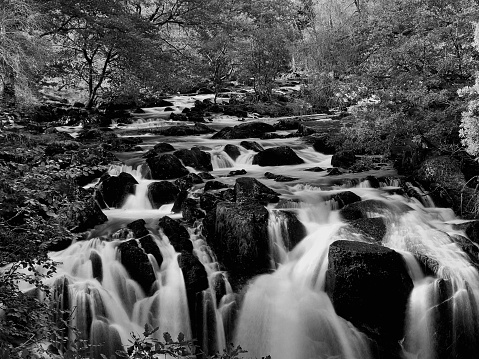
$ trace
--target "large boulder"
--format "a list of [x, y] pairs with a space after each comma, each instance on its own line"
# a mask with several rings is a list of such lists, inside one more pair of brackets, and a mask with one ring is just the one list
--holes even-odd
[[214, 233], [208, 233], [207, 239], [209, 244], [213, 249], [219, 260], [231, 274], [232, 284], [236, 286], [243, 284], [247, 280], [258, 274], [267, 272], [270, 267], [269, 255], [268, 222], [269, 214], [265, 207], [257, 203], [241, 203], [221, 202], [217, 204], [213, 219], [214, 221], [213, 228], [208, 229]]
[[160, 154], [167, 152], [171, 152], [175, 150], [173, 146], [170, 144], [162, 142], [161, 142], [157, 144], [151, 149], [144, 154], [143, 157], [147, 158], [148, 157], [153, 157]]
[[252, 150], [256, 152], [260, 152], [264, 150], [264, 149], [258, 142], [254, 141], [241, 141], [240, 144], [242, 147], [248, 150]]
[[130, 241], [123, 242], [119, 245], [118, 249], [120, 253], [121, 262], [129, 274], [143, 289], [146, 294], [149, 294], [152, 285], [156, 280], [154, 272], [147, 255], [138, 245], [135, 240], [128, 240]]
[[193, 245], [190, 240], [190, 236], [186, 228], [179, 223], [175, 220], [167, 216], [165, 216], [159, 219], [158, 225], [161, 230], [168, 238], [175, 251], [179, 253], [184, 252], [191, 253], [193, 249]]
[[186, 168], [180, 161], [177, 157], [171, 154], [163, 154], [161, 155], [147, 158], [146, 162], [148, 165], [150, 172], [151, 179], [164, 180], [178, 178], [186, 175], [190, 172]]
[[62, 226], [75, 233], [83, 232], [93, 228], [97, 225], [107, 222], [108, 220], [107, 216], [102, 211], [97, 202], [92, 198], [85, 202], [74, 203], [70, 206], [61, 210], [59, 213], [58, 220]]
[[307, 231], [305, 226], [299, 221], [295, 213], [289, 211], [283, 210], [279, 210], [275, 212], [282, 224], [281, 227], [281, 232], [282, 236], [286, 249], [291, 250], [307, 235]]
[[236, 201], [240, 203], [245, 202], [249, 202], [253, 200], [259, 201], [261, 203], [277, 203], [279, 200], [279, 193], [276, 192], [263, 184], [256, 179], [251, 177], [242, 177], [236, 179], [235, 187], [234, 188]]
[[334, 201], [332, 205], [333, 209], [340, 209], [347, 205], [352, 203], [361, 201], [361, 197], [350, 191], [342, 191], [331, 196], [329, 200]]
[[135, 193], [136, 185], [138, 183], [131, 174], [123, 172], [116, 176], [104, 175], [102, 178], [100, 183], [95, 192], [95, 197], [102, 208], [112, 207], [117, 208], [121, 207], [124, 203], [129, 195]]
[[194, 147], [189, 150], [185, 149], [179, 150], [174, 152], [174, 155], [182, 161], [185, 166], [189, 166], [194, 168], [200, 171], [212, 171], [213, 169], [211, 161], [211, 156], [209, 153], [202, 151], [197, 147]]
[[329, 254], [329, 261], [326, 279], [326, 289], [337, 314], [350, 322], [376, 342], [379, 349], [379, 357], [395, 357], [400, 351], [399, 341], [404, 337], [405, 315], [409, 296], [413, 288], [413, 284], [406, 265], [401, 255], [393, 250], [382, 246], [352, 241], [337, 241], [330, 245]]
[[256, 164], [260, 166], [272, 166], [293, 165], [305, 163], [290, 147], [286, 146], [281, 146], [279, 147], [269, 148], [256, 154], [253, 159], [253, 164]]
[[148, 198], [153, 208], [156, 209], [160, 208], [162, 205], [175, 202], [176, 199], [180, 191], [177, 186], [172, 183], [168, 181], [162, 181], [158, 182], [153, 182], [148, 185]]
[[224, 146], [224, 152], [225, 152], [235, 161], [241, 154], [240, 150], [239, 149], [236, 145], [228, 144]]
[[275, 130], [274, 126], [261, 122], [248, 122], [232, 127], [226, 127], [221, 130], [211, 137], [214, 139], [237, 139], [256, 138], [260, 138], [267, 132], [274, 132]]

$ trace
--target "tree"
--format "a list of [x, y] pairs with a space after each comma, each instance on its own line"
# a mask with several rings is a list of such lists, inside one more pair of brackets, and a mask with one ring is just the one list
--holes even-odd
[[3, 0], [0, 4], [0, 81], [2, 82], [3, 94], [3, 98], [2, 105], [6, 108], [14, 108], [17, 104], [17, 95], [18, 89], [23, 96], [30, 92], [33, 78], [38, 73], [44, 62], [46, 54], [46, 43], [39, 39], [40, 27], [40, 20], [38, 10], [34, 1], [27, 0]]

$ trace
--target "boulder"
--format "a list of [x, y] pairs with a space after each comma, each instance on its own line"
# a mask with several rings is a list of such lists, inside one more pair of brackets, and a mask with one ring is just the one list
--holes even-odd
[[204, 187], [204, 192], [206, 192], [212, 190], [216, 190], [221, 189], [228, 188], [228, 185], [219, 181], [213, 180], [206, 182], [206, 183]]
[[242, 147], [248, 150], [252, 150], [256, 152], [260, 152], [264, 150], [264, 149], [260, 144], [255, 141], [241, 141], [240, 144]]
[[327, 171], [327, 176], [335, 176], [342, 175], [343, 173], [339, 168], [335, 167], [331, 168], [328, 168]]
[[183, 252], [191, 253], [193, 249], [193, 245], [190, 240], [190, 236], [186, 228], [179, 223], [175, 220], [167, 216], [165, 216], [159, 219], [158, 224], [163, 233], [168, 237], [169, 241], [174, 248], [176, 252], [180, 253]]
[[239, 149], [236, 145], [228, 144], [224, 146], [224, 152], [225, 152], [235, 161], [241, 154], [240, 150]]
[[107, 222], [108, 220], [107, 216], [102, 211], [97, 202], [93, 198], [85, 202], [80, 202], [66, 208], [63, 208], [59, 213], [58, 219], [60, 224], [72, 232], [77, 233], [83, 232], [93, 228], [97, 225]]
[[205, 213], [200, 209], [197, 201], [191, 198], [186, 198], [183, 202], [181, 206], [181, 211], [183, 218], [187, 223], [192, 224], [197, 220], [205, 217]]
[[216, 178], [208, 172], [201, 172], [197, 174], [199, 175], [198, 176], [204, 180], [210, 180]]
[[160, 268], [163, 261], [163, 257], [159, 248], [155, 241], [151, 235], [147, 235], [139, 239], [140, 244], [145, 253], [153, 255], [158, 265]]
[[313, 167], [311, 168], [305, 169], [305, 171], [316, 172], [323, 172], [326, 170], [320, 167]]
[[198, 293], [208, 288], [207, 274], [204, 267], [201, 263], [196, 256], [191, 253], [182, 252], [177, 258], [179, 265], [182, 270], [185, 282], [185, 285], [187, 293]]
[[279, 147], [269, 148], [256, 154], [253, 159], [253, 164], [256, 164], [260, 166], [272, 166], [293, 165], [305, 163], [290, 147], [286, 146], [281, 146]]
[[293, 181], [299, 179], [297, 178], [281, 175], [276, 175], [270, 172], [267, 172], [263, 175], [268, 179], [272, 179], [277, 182], [288, 182]]
[[166, 136], [188, 136], [195, 135], [208, 134], [216, 131], [206, 125], [199, 123], [195, 123], [194, 126], [183, 125], [181, 126], [173, 126], [165, 129], [161, 128], [155, 131], [151, 131], [151, 132], [159, 134]]
[[380, 243], [383, 239], [385, 235], [387, 230], [385, 221], [383, 217], [377, 217], [375, 218], [362, 218], [350, 221], [348, 226], [351, 231], [360, 235], [361, 235], [362, 239], [374, 243]]
[[158, 182], [153, 182], [148, 185], [148, 198], [153, 208], [156, 209], [160, 208], [162, 205], [175, 202], [176, 199], [180, 191], [177, 186], [172, 183], [168, 181], [162, 181]]
[[189, 173], [189, 174], [183, 177], [179, 178], [174, 182], [177, 187], [182, 191], [184, 190], [188, 190], [196, 184], [200, 184], [203, 183], [203, 180], [198, 174], [194, 173]]
[[395, 357], [400, 351], [399, 341], [404, 338], [405, 315], [409, 296], [413, 288], [413, 283], [408, 273], [408, 269], [401, 255], [393, 250], [377, 245], [351, 241], [337, 241], [331, 244], [329, 251], [329, 260], [326, 278], [326, 290], [332, 302], [337, 314], [348, 321], [375, 341], [379, 349], [379, 357]]
[[188, 198], [188, 191], [186, 190], [181, 190], [177, 196], [177, 197], [172, 208], [172, 213], [180, 213], [181, 211], [182, 205], [184, 201]]
[[385, 216], [393, 217], [412, 210], [412, 208], [405, 204], [401, 202], [395, 203], [387, 203], [379, 200], [375, 200], [371, 199], [352, 203], [347, 205], [340, 210], [340, 214], [342, 218], [346, 221], [350, 221], [362, 218]]
[[205, 192], [200, 195], [200, 208], [207, 212], [213, 210], [216, 206], [217, 203], [223, 201], [223, 196], [221, 192], [217, 193], [216, 193]]
[[111, 176], [107, 174], [101, 178], [100, 183], [95, 192], [95, 197], [102, 208], [112, 207], [119, 208], [123, 205], [128, 196], [135, 193], [136, 185], [138, 183], [130, 173], [123, 172], [116, 176]]
[[260, 138], [267, 132], [274, 132], [275, 128], [271, 125], [261, 122], [248, 122], [232, 127], [226, 127], [219, 131], [219, 132], [212, 136], [213, 139], [237, 139], [256, 138]]
[[150, 170], [150, 174], [152, 179], [162, 180], [178, 178], [187, 175], [189, 172], [183, 165], [177, 157], [172, 154], [163, 154], [153, 157], [149, 157], [146, 161]]
[[356, 161], [356, 157], [354, 153], [355, 152], [347, 151], [342, 151], [335, 153], [332, 157], [331, 161], [331, 165], [334, 167], [348, 168], [353, 165]]
[[153, 147], [153, 148], [146, 152], [142, 157], [146, 158], [151, 157], [153, 157], [166, 152], [171, 152], [175, 150], [173, 146], [167, 143], [162, 142], [157, 144]]
[[143, 142], [142, 138], [134, 137], [122, 137], [113, 139], [107, 143], [103, 144], [103, 146], [106, 150], [116, 152], [125, 152], [138, 151], [142, 151], [142, 148], [137, 145]]
[[249, 202], [253, 200], [259, 201], [261, 203], [277, 203], [279, 200], [279, 193], [276, 192], [263, 184], [254, 178], [248, 177], [241, 177], [236, 179], [235, 187], [234, 188], [236, 201], [240, 203], [245, 202]]
[[283, 210], [279, 210], [275, 212], [280, 218], [283, 224], [281, 229], [282, 231], [282, 236], [285, 241], [285, 245], [286, 249], [291, 250], [307, 235], [307, 230], [305, 226], [299, 221], [295, 213], [289, 211]]
[[236, 176], [243, 175], [247, 174], [247, 171], [243, 169], [239, 170], [230, 171], [227, 176], [230, 177]]
[[211, 161], [211, 156], [209, 153], [202, 151], [196, 147], [194, 147], [189, 150], [185, 149], [179, 150], [174, 152], [173, 154], [182, 161], [185, 166], [189, 166], [194, 168], [200, 171], [212, 171], [213, 169]]
[[258, 274], [267, 272], [270, 267], [269, 257], [268, 220], [269, 214], [265, 207], [255, 202], [243, 203], [219, 202], [216, 207], [216, 210], [213, 217], [214, 223], [212, 227], [208, 231], [207, 241], [214, 251], [220, 261], [230, 273], [234, 285], [241, 281], [249, 279]]
[[347, 205], [352, 203], [361, 201], [361, 197], [350, 191], [344, 191], [333, 195], [330, 198], [331, 201], [334, 201], [334, 205], [332, 207], [335, 209], [340, 209]]
[[118, 247], [120, 254], [121, 262], [133, 280], [137, 281], [147, 295], [149, 293], [152, 285], [156, 280], [154, 272], [147, 255], [138, 245], [135, 240], [131, 240], [121, 243]]
[[143, 219], [139, 219], [132, 222], [127, 225], [127, 228], [131, 231], [134, 238], [140, 238], [149, 235], [149, 231], [145, 228], [146, 223]]

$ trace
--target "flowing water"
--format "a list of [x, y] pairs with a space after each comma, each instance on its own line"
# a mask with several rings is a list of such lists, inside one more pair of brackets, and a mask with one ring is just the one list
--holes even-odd
[[[253, 279], [242, 293], [234, 293], [228, 281], [228, 273], [222, 271], [212, 251], [201, 234], [201, 223], [189, 229], [194, 252], [204, 266], [208, 276], [209, 288], [201, 294], [201, 318], [190, 318], [184, 279], [177, 261], [177, 254], [166, 236], [154, 229], [159, 217], [181, 218], [181, 214], [171, 215], [172, 204], [153, 209], [147, 197], [147, 185], [153, 181], [142, 178], [141, 153], [120, 154], [126, 165], [109, 169], [112, 176], [127, 171], [139, 181], [135, 194], [129, 197], [123, 207], [103, 210], [110, 221], [95, 230], [89, 240], [75, 243], [63, 251], [51, 253], [51, 257], [61, 263], [57, 276], [52, 280], [58, 307], [73, 310], [73, 326], [79, 329], [79, 333], [70, 332], [70, 337], [77, 335], [94, 343], [93, 357], [100, 358], [100, 352], [108, 356], [128, 343], [131, 333], [141, 333], [145, 324], [161, 328], [154, 334], [161, 339], [163, 332], [169, 332], [175, 339], [179, 332], [191, 339], [195, 331], [205, 354], [221, 351], [231, 342], [247, 350], [246, 357], [259, 358], [269, 355], [274, 359], [339, 358], [372, 358], [371, 341], [350, 323], [337, 315], [325, 289], [329, 245], [336, 240], [366, 240], [359, 235], [344, 230], [345, 224], [340, 218], [335, 201], [329, 199], [330, 195], [349, 189], [364, 200], [372, 199], [386, 204], [387, 210], [368, 214], [372, 217], [383, 217], [387, 226], [383, 245], [400, 252], [407, 263], [414, 286], [409, 300], [402, 354], [403, 358], [468, 358], [479, 357], [478, 343], [479, 277], [467, 256], [453, 240], [454, 236], [465, 236], [453, 223], [455, 218], [451, 210], [435, 208], [426, 195], [422, 201], [399, 194], [399, 180], [386, 179], [380, 188], [371, 188], [367, 182], [355, 180], [359, 175], [326, 176], [326, 172], [304, 171], [311, 167], [330, 167], [330, 156], [317, 153], [298, 138], [267, 140], [254, 139], [266, 148], [288, 144], [306, 163], [299, 165], [275, 167], [261, 167], [251, 164], [255, 153], [239, 146], [240, 140], [213, 140], [207, 135], [182, 137], [145, 136], [142, 146], [145, 152], [159, 142], [169, 142], [177, 149], [198, 146], [211, 154], [214, 177], [233, 186], [237, 177], [227, 177], [229, 171], [245, 169], [248, 177], [253, 177], [280, 193], [283, 200], [281, 208], [296, 214], [307, 230], [307, 236], [290, 252], [287, 224], [276, 205], [269, 205], [268, 231], [272, 272]], [[151, 254], [149, 258], [155, 274], [155, 283], [148, 294], [131, 278], [123, 265], [118, 247], [126, 239], [111, 235], [123, 226], [139, 218], [144, 218], [163, 257], [161, 266]], [[164, 125], [165, 120], [159, 115], [164, 109], [149, 109], [131, 128]], [[437, 267], [436, 275], [424, 274], [416, 259], [419, 255], [428, 256]], [[265, 171], [297, 178], [290, 182], [280, 183], [264, 177]], [[235, 161], [223, 150], [226, 144], [238, 145], [242, 153]], [[176, 112], [192, 103], [175, 98]], [[380, 173], [368, 172], [360, 175], [394, 176], [393, 170]], [[216, 120], [222, 124], [237, 124], [230, 118]], [[196, 185], [191, 193], [201, 194], [203, 185]], [[442, 348], [442, 341], [453, 344], [448, 349]], [[223, 283], [224, 289], [218, 292], [218, 283]]]

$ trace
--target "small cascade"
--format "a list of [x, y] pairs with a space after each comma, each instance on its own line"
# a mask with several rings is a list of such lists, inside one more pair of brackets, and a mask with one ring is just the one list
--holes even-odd
[[271, 269], [276, 269], [278, 265], [285, 262], [287, 258], [287, 250], [286, 245], [290, 242], [289, 238], [288, 229], [288, 223], [287, 219], [283, 213], [279, 211], [275, 210], [269, 210], [269, 215], [268, 232], [270, 247], [270, 255]]
[[140, 165], [136, 167], [131, 166], [122, 164], [124, 165], [111, 165], [108, 171], [108, 174], [112, 176], [117, 176], [121, 173], [123, 172], [131, 174], [134, 178], [138, 181], [142, 180], [143, 178], [144, 165]]
[[235, 162], [227, 153], [222, 150], [220, 151], [215, 151], [211, 152], [211, 160], [213, 168], [213, 169], [230, 168], [235, 166]]
[[123, 210], [149, 210], [153, 209], [153, 208], [148, 197], [148, 185], [152, 182], [147, 180], [140, 180], [136, 187], [135, 194], [129, 196], [122, 207]]

